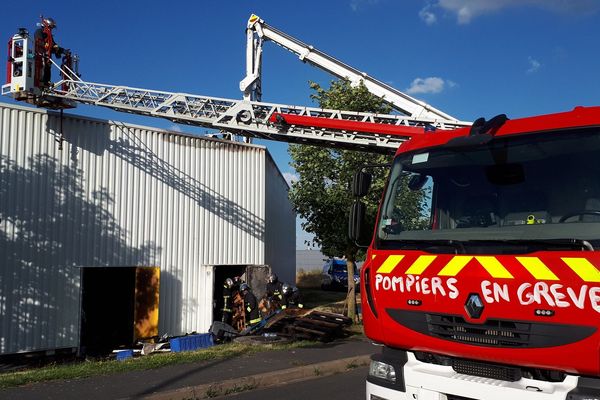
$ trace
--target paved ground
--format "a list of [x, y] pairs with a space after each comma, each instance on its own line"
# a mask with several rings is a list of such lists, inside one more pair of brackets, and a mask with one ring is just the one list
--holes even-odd
[[130, 372], [78, 380], [50, 382], [0, 391], [0, 399], [23, 400], [67, 400], [74, 399], [96, 400], [129, 398], [130, 399], [140, 399], [158, 392], [166, 392], [187, 387], [222, 381], [235, 378], [291, 369], [352, 357], [376, 353], [381, 350], [366, 340], [349, 339], [328, 344], [320, 344], [307, 348], [266, 352], [230, 359], [170, 366], [155, 370]]
[[368, 367], [361, 367], [346, 372], [322, 378], [318, 378], [306, 381], [275, 386], [222, 397], [232, 400], [257, 400], [274, 399], [297, 400], [317, 399], [338, 400], [365, 400], [365, 392], [366, 378], [368, 371]]

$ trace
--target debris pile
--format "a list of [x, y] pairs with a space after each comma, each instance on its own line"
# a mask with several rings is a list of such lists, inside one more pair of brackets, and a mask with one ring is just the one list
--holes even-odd
[[[267, 316], [259, 323], [248, 327], [239, 333], [229, 325], [218, 322], [213, 323], [211, 330], [217, 341], [223, 342], [237, 338], [261, 336], [268, 339], [262, 339], [261, 342], [281, 342], [282, 337], [289, 340], [317, 340], [326, 342], [347, 336], [347, 332], [343, 328], [352, 324], [352, 320], [340, 314], [312, 310], [308, 311], [300, 309], [288, 309], [277, 311]], [[244, 342], [248, 340], [235, 340]]]
[[279, 344], [297, 340], [316, 340], [326, 342], [345, 337], [349, 334], [343, 328], [352, 324], [352, 320], [340, 314], [312, 310], [294, 309], [276, 310], [258, 323], [247, 327], [240, 332], [232, 326], [216, 320], [211, 327], [210, 333], [204, 334], [193, 333], [188, 335], [170, 337], [166, 335], [160, 338], [156, 338], [151, 342], [138, 342], [138, 347], [131, 349], [120, 349], [112, 351], [118, 360], [124, 360], [140, 355], [146, 355], [158, 352], [173, 352], [194, 350], [211, 346], [215, 343], [222, 343], [232, 341], [255, 344]]

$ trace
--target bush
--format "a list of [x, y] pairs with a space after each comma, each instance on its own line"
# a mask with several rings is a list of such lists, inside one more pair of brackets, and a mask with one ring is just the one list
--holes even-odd
[[296, 276], [296, 285], [301, 288], [320, 288], [321, 282], [321, 270], [316, 270], [306, 271], [302, 269], [299, 269]]

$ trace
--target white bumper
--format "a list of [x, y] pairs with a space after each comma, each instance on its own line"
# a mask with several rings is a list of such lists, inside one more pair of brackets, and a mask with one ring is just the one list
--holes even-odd
[[458, 396], [463, 398], [481, 400], [565, 400], [568, 393], [576, 387], [578, 380], [577, 376], [568, 375], [563, 382], [547, 382], [523, 378], [515, 382], [510, 382], [456, 373], [450, 366], [442, 366], [418, 361], [412, 353], [408, 352], [408, 360], [403, 369], [406, 392], [402, 392], [390, 389], [368, 382], [366, 388], [366, 400], [448, 400], [448, 395]]

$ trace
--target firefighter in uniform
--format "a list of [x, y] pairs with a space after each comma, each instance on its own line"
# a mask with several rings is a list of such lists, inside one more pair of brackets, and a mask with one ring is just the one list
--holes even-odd
[[282, 282], [279, 281], [278, 277], [275, 273], [271, 273], [268, 278], [268, 281], [266, 287], [266, 297], [271, 303], [276, 305], [275, 309], [276, 308], [280, 308], [282, 301], [283, 297], [282, 290]]
[[231, 318], [233, 310], [232, 308], [233, 300], [233, 289], [234, 283], [231, 278], [227, 278], [224, 282], [223, 289], [223, 301], [222, 318], [222, 322], [227, 324], [231, 324]]
[[261, 321], [259, 314], [258, 307], [258, 303], [255, 295], [251, 292], [250, 287], [245, 283], [240, 284], [240, 290], [243, 297], [246, 316], [246, 324], [251, 325], [255, 324]]
[[36, 76], [38, 76], [42, 85], [46, 87], [49, 83], [51, 78], [51, 61], [53, 55], [60, 58], [66, 51], [54, 42], [52, 30], [56, 28], [56, 23], [52, 18], [44, 17], [43, 16], [41, 26], [34, 32], [36, 60]]
[[304, 308], [301, 297], [299, 289], [295, 286], [287, 283], [282, 284], [282, 293], [283, 297], [282, 302], [282, 309], [291, 308]]
[[241, 276], [235, 276], [233, 279], [233, 286], [232, 291], [237, 292], [239, 292], [241, 284], [244, 283], [244, 282]]

